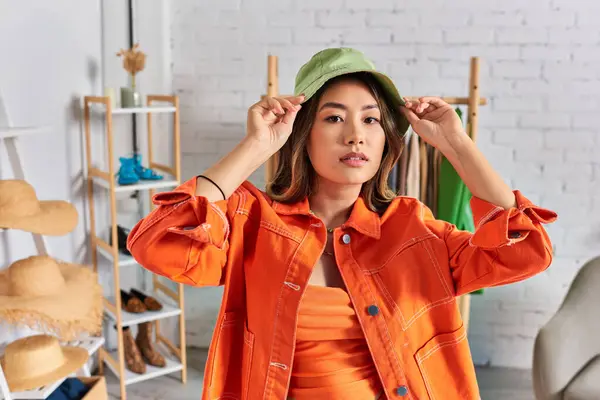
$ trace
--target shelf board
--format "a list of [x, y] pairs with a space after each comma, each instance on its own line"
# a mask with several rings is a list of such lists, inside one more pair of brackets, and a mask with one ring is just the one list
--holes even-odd
[[49, 129], [46, 127], [0, 127], [0, 139], [6, 138], [10, 138], [25, 135], [34, 134], [38, 134], [46, 131]]
[[[181, 309], [168, 303], [170, 301], [158, 296], [154, 292], [153, 297], [163, 305], [162, 311], [149, 311], [142, 313], [130, 313], [122, 309], [121, 310], [122, 325], [125, 327], [145, 322], [157, 320], [180, 315], [181, 313]], [[117, 320], [117, 316], [113, 314], [111, 310], [105, 308], [105, 314], [115, 321]], [[106, 298], [111, 304], [115, 305], [115, 298], [111, 296]]]
[[[168, 105], [153, 105], [151, 106], [135, 107], [127, 108], [123, 108], [119, 107], [111, 109], [113, 115], [134, 114], [161, 113], [172, 113], [176, 111], [176, 107]], [[93, 104], [92, 109], [98, 112], [106, 113], [106, 109], [104, 105], [100, 104]]]
[[87, 337], [81, 339], [63, 342], [60, 343], [61, 345], [66, 346], [70, 346], [81, 347], [85, 348], [90, 356], [94, 354], [105, 342], [105, 337]]
[[[118, 260], [118, 265], [121, 267], [133, 265], [137, 265], [138, 264], [136, 260], [132, 257], [119, 252], [118, 256], [119, 262]], [[98, 246], [97, 245], [97, 249], [100, 254], [109, 261], [112, 262], [114, 257], [113, 257], [112, 253], [109, 252], [102, 247]]]
[[142, 113], [140, 114], [149, 113], [171, 113], [176, 111], [176, 107], [172, 106], [143, 106], [145, 107], [127, 108], [116, 108], [112, 109], [112, 114], [133, 114]]
[[[125, 367], [125, 385], [128, 385], [141, 382], [161, 376], [181, 371], [184, 366], [169, 353], [163, 350], [163, 346], [155, 343], [154, 345], [155, 349], [160, 349], [160, 353], [165, 357], [166, 362], [166, 366], [163, 368], [156, 367], [146, 364], [146, 373], [142, 374], [138, 374], [131, 371]], [[114, 368], [112, 364], [107, 362], [106, 364], [111, 371], [120, 379], [119, 371]], [[118, 351], [114, 351], [107, 354], [118, 363]]]
[[[126, 192], [142, 190], [157, 189], [175, 187], [179, 185], [179, 183], [175, 178], [168, 174], [160, 172], [157, 172], [164, 176], [162, 180], [142, 180], [138, 181], [138, 183], [130, 185], [119, 185], [117, 182], [119, 178], [115, 177], [115, 192]], [[109, 182], [101, 178], [95, 176], [93, 179], [96, 184], [106, 189], [110, 189]]]
[[[45, 399], [60, 386], [67, 377], [65, 377], [50, 384], [27, 391], [15, 392], [11, 392], [10, 397], [15, 400], [19, 399], [20, 400]], [[105, 340], [103, 337], [88, 337], [82, 339], [65, 342], [60, 342], [61, 345], [81, 347], [85, 348], [90, 356], [92, 355], [104, 344]]]

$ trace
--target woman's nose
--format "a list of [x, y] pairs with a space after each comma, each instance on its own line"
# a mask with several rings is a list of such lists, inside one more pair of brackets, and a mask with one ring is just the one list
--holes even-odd
[[364, 143], [364, 128], [359, 124], [353, 123], [348, 125], [347, 131], [348, 131], [345, 137], [345, 143], [349, 145], [362, 144]]

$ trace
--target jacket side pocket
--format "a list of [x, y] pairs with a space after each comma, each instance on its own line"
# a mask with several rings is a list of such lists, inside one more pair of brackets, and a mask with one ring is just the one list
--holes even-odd
[[463, 325], [458, 329], [452, 332], [437, 335], [431, 339], [420, 349], [415, 353], [415, 358], [428, 393], [431, 400], [446, 400], [451, 399], [472, 400], [479, 400], [480, 397], [475, 372], [467, 339], [467, 333]]
[[244, 340], [244, 322], [243, 313], [239, 312], [226, 312], [218, 329], [215, 331], [216, 339], [214, 343], [214, 354], [213, 363], [209, 377], [210, 381], [206, 383], [209, 387], [209, 394], [211, 399], [222, 399], [237, 400], [241, 399], [242, 363], [242, 352], [245, 345]]
[[254, 334], [247, 329], [246, 324], [244, 324], [244, 344], [243, 349], [242, 372], [242, 399], [249, 399], [248, 394], [252, 367], [253, 353], [254, 344], [255, 338]]

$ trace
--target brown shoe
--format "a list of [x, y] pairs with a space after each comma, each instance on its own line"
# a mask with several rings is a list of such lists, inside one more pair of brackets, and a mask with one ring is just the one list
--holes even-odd
[[146, 371], [146, 365], [143, 361], [142, 356], [139, 349], [137, 344], [132, 335], [128, 326], [123, 329], [124, 355], [127, 368], [131, 371], [138, 374], [144, 374]]
[[138, 314], [148, 311], [148, 310], [142, 301], [136, 297], [130, 294], [123, 290], [121, 290], [121, 308], [126, 311], [131, 313]]
[[138, 346], [141, 351], [143, 357], [147, 363], [153, 366], [158, 367], [165, 367], [166, 363], [165, 359], [158, 351], [154, 349], [153, 345], [152, 336], [152, 322], [145, 322], [138, 325], [138, 333], [136, 338], [136, 342]]
[[143, 293], [142, 293], [135, 289], [131, 289], [130, 292], [131, 294], [141, 300], [147, 309], [147, 310], [152, 311], [159, 311], [163, 308], [162, 304], [157, 301], [154, 297], [148, 296]]

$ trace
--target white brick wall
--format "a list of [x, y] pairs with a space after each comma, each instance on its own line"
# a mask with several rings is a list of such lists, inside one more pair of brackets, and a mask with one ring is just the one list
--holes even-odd
[[[557, 210], [562, 219], [548, 227], [556, 252], [554, 265], [547, 272], [520, 284], [487, 290], [483, 296], [473, 297], [470, 337], [475, 360], [481, 364], [530, 367], [533, 339], [537, 331], [558, 306], [574, 274], [585, 260], [599, 253], [600, 202], [591, 197], [600, 193], [600, 148], [597, 110], [600, 103], [600, 25], [596, 24], [600, 3], [581, 0], [493, 0], [440, 0], [421, 2], [402, 0], [223, 0], [215, 1], [179, 0], [172, 2], [173, 83], [184, 104], [182, 127], [185, 176], [192, 176], [213, 163], [244, 135], [245, 111], [265, 90], [267, 53], [280, 56], [280, 90], [291, 93], [296, 71], [313, 53], [327, 46], [351, 45], [365, 51], [381, 69], [391, 74], [405, 95], [437, 94], [463, 96], [467, 94], [469, 56], [482, 57], [481, 92], [491, 103], [481, 110], [478, 145], [507, 181], [540, 204]], [[206, 345], [213, 321], [194, 323], [199, 345]], [[214, 291], [211, 302], [195, 311], [196, 316], [214, 316], [218, 306]], [[262, 168], [250, 178], [258, 185], [264, 184]], [[206, 304], [203, 290], [191, 301]]]

